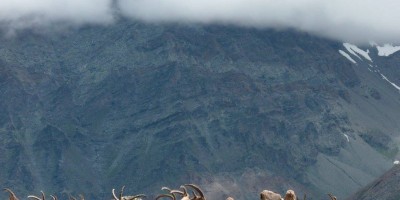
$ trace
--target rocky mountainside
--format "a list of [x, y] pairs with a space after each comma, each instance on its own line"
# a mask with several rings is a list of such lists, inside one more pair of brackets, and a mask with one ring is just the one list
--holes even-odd
[[400, 183], [400, 166], [398, 164], [383, 175], [376, 180], [366, 186], [350, 197], [349, 196], [348, 200], [373, 200], [377, 199], [388, 200], [396, 200], [400, 199], [400, 195], [398, 190]]
[[[240, 199], [257, 199], [260, 191], [267, 188], [283, 193], [289, 188], [316, 200], [330, 191], [342, 199], [368, 183], [390, 168], [398, 153], [400, 126], [400, 95], [398, 90], [378, 73], [370, 71], [370, 61], [350, 54], [358, 62], [352, 63], [338, 51], [346, 48], [340, 43], [289, 30], [281, 31], [210, 25], [154, 25], [122, 20], [111, 26], [89, 26], [57, 33], [39, 33], [34, 30], [27, 30], [10, 37], [1, 37], [0, 45], [0, 186], [14, 188], [17, 194], [25, 195], [43, 190], [48, 193], [71, 194], [83, 193], [89, 199], [110, 198], [111, 189], [127, 185], [126, 193], [159, 194], [161, 186], [178, 187], [182, 184], [192, 182], [200, 185], [211, 200], [225, 198], [227, 194]], [[368, 47], [373, 61], [392, 83], [400, 84], [400, 71], [394, 66], [400, 58], [399, 53], [381, 58], [373, 47]]]

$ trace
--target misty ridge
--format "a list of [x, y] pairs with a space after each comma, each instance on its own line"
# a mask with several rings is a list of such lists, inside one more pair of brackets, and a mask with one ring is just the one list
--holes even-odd
[[13, 35], [19, 30], [32, 28], [40, 30], [55, 29], [59, 27], [75, 27], [89, 24], [102, 25], [108, 25], [117, 21], [121, 18], [127, 18], [154, 23], [189, 23], [234, 25], [245, 27], [286, 29], [290, 28], [320, 36], [332, 39], [362, 44], [372, 41], [380, 43], [400, 43], [398, 36], [400, 32], [398, 24], [400, 2], [395, 0], [383, 0], [379, 1], [369, 0], [357, 0], [347, 1], [343, 0], [331, 1], [309, 0], [196, 0], [192, 1], [180, 0], [87, 0], [39, 0], [35, 1], [25, 0], [1, 0], [0, 5], [0, 26], [6, 34]]

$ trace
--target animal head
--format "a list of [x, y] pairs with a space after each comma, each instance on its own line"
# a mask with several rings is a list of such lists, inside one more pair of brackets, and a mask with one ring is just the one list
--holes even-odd
[[292, 190], [288, 190], [286, 193], [285, 198], [284, 196], [284, 200], [296, 200], [297, 199], [294, 191]]

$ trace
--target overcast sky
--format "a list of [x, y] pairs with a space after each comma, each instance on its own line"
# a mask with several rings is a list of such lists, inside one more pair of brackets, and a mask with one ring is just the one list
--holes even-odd
[[0, 24], [10, 29], [19, 29], [35, 27], [45, 28], [50, 25], [65, 24], [71, 25], [94, 24], [109, 24], [119, 18], [114, 10], [118, 6], [121, 15], [137, 20], [166, 23], [173, 22], [204, 23], [218, 23], [242, 26], [264, 28], [293, 28], [322, 36], [345, 41], [356, 42], [366, 42], [371, 41], [400, 43], [400, 28], [399, 24], [400, 18], [400, 0], [117, 0], [116, 6], [112, 7], [112, 0], [0, 0]]

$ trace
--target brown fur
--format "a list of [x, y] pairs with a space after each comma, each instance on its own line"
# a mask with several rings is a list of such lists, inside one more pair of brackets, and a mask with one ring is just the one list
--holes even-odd
[[271, 191], [267, 190], [263, 190], [260, 194], [260, 200], [282, 200], [282, 199], [281, 195]]
[[288, 190], [286, 193], [285, 198], [284, 196], [284, 200], [296, 200], [297, 199], [294, 191], [292, 190]]

